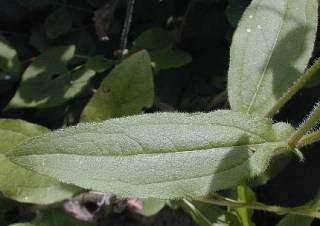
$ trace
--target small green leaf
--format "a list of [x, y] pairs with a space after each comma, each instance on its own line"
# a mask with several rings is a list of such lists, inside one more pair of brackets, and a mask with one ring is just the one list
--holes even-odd
[[87, 60], [85, 65], [87, 69], [94, 70], [92, 71], [98, 72], [102, 72], [112, 67], [112, 64], [108, 61], [101, 55], [96, 55], [98, 56], [89, 57]]
[[280, 1], [260, 0], [253, 0], [243, 15], [238, 27], [234, 35], [230, 55], [230, 66], [228, 76], [228, 92], [230, 104], [233, 110], [244, 112], [257, 115], [265, 115], [283, 94], [304, 71], [311, 56], [314, 44], [317, 27], [317, 11], [318, 7], [317, 0], [284, 0]]
[[2, 69], [4, 71], [13, 75], [15, 75], [19, 74], [20, 70], [20, 64], [16, 50], [15, 50], [7, 39], [1, 35], [0, 36], [0, 69]]
[[180, 67], [191, 62], [192, 58], [190, 54], [184, 51], [174, 51], [170, 49], [166, 48], [168, 49], [163, 49], [151, 52], [150, 53], [150, 57], [153, 64], [154, 69], [157, 71], [161, 69], [176, 68]]
[[45, 21], [45, 26], [46, 32], [49, 38], [52, 39], [58, 38], [60, 36], [66, 33], [71, 29], [72, 25], [72, 19], [67, 9], [63, 7], [54, 11], [50, 14], [48, 16]]
[[45, 108], [57, 106], [75, 97], [85, 90], [88, 86], [88, 81], [96, 74], [92, 70], [79, 67], [69, 71], [66, 64], [72, 59], [75, 50], [74, 46], [64, 46], [50, 49], [42, 54], [33, 62], [29, 66], [24, 73], [22, 77], [21, 83], [15, 95], [8, 105], [6, 109], [26, 107], [32, 107]]
[[11, 226], [88, 226], [92, 225], [93, 226], [95, 224], [92, 224], [77, 220], [72, 217], [65, 212], [64, 210], [60, 209], [55, 209], [49, 208], [49, 209], [42, 212], [38, 216], [33, 222], [25, 223], [19, 223], [8, 225]]
[[49, 130], [43, 127], [20, 120], [4, 119], [0, 119], [0, 144], [1, 142], [0, 151], [0, 190], [4, 195], [20, 202], [43, 204], [47, 204], [60, 201], [73, 195], [76, 191], [76, 189], [70, 186], [63, 185], [56, 180], [45, 176], [42, 176], [33, 172], [19, 167], [8, 160], [3, 154], [17, 145], [21, 142], [29, 139], [34, 136], [48, 132]]
[[159, 27], [155, 27], [144, 32], [134, 41], [130, 53], [134, 53], [140, 50], [146, 49], [149, 52], [152, 64], [156, 71], [161, 69], [176, 68], [180, 67], [190, 62], [192, 58], [190, 54], [184, 51], [176, 50], [172, 50], [172, 48], [178, 40], [180, 34], [176, 31], [167, 31]]
[[292, 215], [288, 215], [284, 217], [276, 226], [310, 226], [314, 219], [311, 217], [304, 216]]
[[84, 124], [46, 134], [27, 141], [6, 155], [10, 160], [24, 168], [30, 169], [42, 174], [51, 176], [65, 182], [75, 184], [81, 187], [107, 192], [111, 192], [124, 197], [169, 199], [202, 196], [209, 192], [234, 187], [241, 183], [244, 179], [259, 175], [265, 171], [272, 155], [290, 150], [285, 140], [293, 133], [293, 129], [290, 125], [283, 123], [272, 124], [271, 120], [226, 110], [207, 113], [186, 114], [182, 113], [164, 113], [148, 114], [107, 120], [101, 123]]
[[143, 202], [143, 208], [142, 212], [138, 212], [141, 214], [145, 216], [151, 216], [156, 214], [160, 211], [161, 211], [163, 207], [164, 207], [166, 202], [164, 200], [154, 199], [150, 198], [152, 199], [144, 199]]
[[211, 204], [199, 202], [200, 201], [191, 201], [184, 199], [183, 202], [182, 206], [185, 211], [189, 213], [193, 220], [200, 226], [210, 226], [214, 225], [221, 226], [228, 226], [230, 225], [235, 226], [239, 226], [241, 225], [237, 218], [234, 214], [230, 213], [225, 210], [215, 206]]
[[0, 119], [0, 137], [1, 141], [0, 150], [0, 154], [3, 154], [8, 151], [14, 147], [19, 143], [28, 139], [34, 136], [41, 135], [39, 134], [45, 133], [50, 131], [46, 128], [35, 124], [32, 124], [22, 120], [4, 119]]
[[81, 117], [83, 121], [87, 122], [94, 121], [101, 121], [106, 119], [140, 113], [145, 108], [152, 107], [154, 95], [153, 80], [151, 68], [150, 59], [146, 51], [141, 51], [126, 59], [113, 70], [104, 80], [85, 108]]
[[41, 217], [41, 219], [37, 221], [34, 225], [37, 226], [87, 226], [91, 225], [93, 226], [93, 224], [91, 224], [81, 221], [75, 219], [69, 215], [62, 209], [51, 209], [47, 210], [46, 210]]
[[133, 43], [133, 45], [130, 51], [130, 53], [134, 53], [144, 49], [148, 50], [150, 52], [171, 47], [176, 43], [179, 37], [179, 35], [177, 31], [167, 31], [162, 28], [158, 27], [156, 27], [143, 32]]

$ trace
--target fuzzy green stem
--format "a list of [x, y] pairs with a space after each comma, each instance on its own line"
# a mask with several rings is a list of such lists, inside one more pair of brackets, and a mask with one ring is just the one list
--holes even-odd
[[314, 132], [306, 135], [301, 138], [298, 142], [297, 144], [297, 148], [303, 147], [319, 141], [320, 141], [320, 130], [318, 130]]
[[210, 199], [200, 199], [202, 200], [197, 200], [205, 203], [209, 203], [214, 205], [230, 207], [235, 208], [239, 208], [244, 207], [249, 209], [273, 212], [280, 215], [285, 214], [290, 214], [306, 216], [317, 218], [320, 218], [320, 213], [316, 211], [314, 211], [306, 207], [296, 208], [290, 208], [275, 206], [269, 206], [262, 203], [257, 202], [251, 203], [245, 203], [235, 202], [237, 201], [230, 202], [226, 200]]
[[299, 140], [311, 129], [313, 128], [316, 123], [320, 120], [320, 102], [319, 102], [315, 105], [314, 109], [311, 112], [308, 117], [300, 126], [295, 132], [289, 139], [288, 141], [288, 145], [292, 148], [295, 148], [300, 145], [298, 145]]
[[269, 118], [272, 118], [288, 101], [289, 100], [297, 93], [310, 78], [315, 75], [320, 68], [320, 59], [317, 59], [317, 60], [301, 77], [295, 82], [291, 88], [289, 88], [277, 102], [267, 113], [265, 116]]

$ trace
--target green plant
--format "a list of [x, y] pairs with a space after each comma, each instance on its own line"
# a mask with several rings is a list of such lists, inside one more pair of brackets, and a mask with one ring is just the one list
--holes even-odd
[[[220, 221], [227, 225], [254, 225], [251, 218], [254, 210], [263, 210], [281, 214], [289, 214], [277, 225], [289, 225], [295, 220], [309, 226], [313, 218], [320, 218], [318, 197], [306, 205], [293, 208], [270, 206], [256, 201], [255, 195], [248, 184], [249, 181], [264, 176], [273, 166], [272, 161], [280, 156], [294, 154], [303, 162], [303, 155], [299, 149], [319, 141], [320, 135], [316, 125], [320, 118], [320, 106], [318, 102], [305, 121], [296, 129], [288, 123], [280, 122], [274, 123], [272, 119], [288, 101], [320, 68], [319, 60], [304, 72], [311, 57], [316, 34], [318, 5], [316, 0], [287, 0], [283, 1], [253, 0], [244, 13], [233, 37], [228, 78], [228, 94], [231, 110], [219, 110], [207, 113], [158, 113], [134, 115], [152, 106], [154, 99], [154, 87], [152, 75], [152, 67], [156, 70], [180, 66], [189, 62], [191, 58], [186, 52], [173, 50], [173, 44], [178, 38], [176, 33], [154, 28], [142, 34], [133, 44], [129, 56], [116, 66], [102, 82], [82, 112], [81, 119], [85, 123], [51, 132], [37, 125], [15, 120], [1, 119], [0, 129], [6, 135], [1, 157], [8, 167], [15, 167], [20, 179], [30, 172], [28, 179], [44, 177], [47, 182], [44, 186], [62, 186], [50, 192], [57, 202], [79, 189], [58, 183], [58, 181], [83, 188], [113, 193], [124, 198], [139, 198], [151, 201], [149, 206], [157, 206], [156, 211], [163, 207], [163, 200], [174, 200], [188, 212], [199, 225], [211, 225]], [[5, 110], [24, 107], [44, 108], [58, 106], [80, 95], [88, 89], [88, 82], [98, 72], [107, 70], [112, 65], [101, 56], [88, 57], [79, 65], [67, 65], [74, 55], [75, 48], [71, 45], [48, 49], [27, 67], [22, 77], [20, 86]], [[1, 191], [10, 197], [22, 202], [32, 197], [11, 187], [6, 189], [0, 185]], [[232, 199], [221, 195], [218, 191], [237, 187]], [[42, 82], [48, 85], [34, 93], [34, 85]], [[51, 203], [53, 200], [33, 200], [34, 203]], [[11, 61], [14, 66], [18, 62], [13, 53]], [[17, 71], [17, 66], [8, 69], [3, 66], [3, 70]], [[226, 206], [231, 208], [221, 209], [212, 205]], [[166, 38], [160, 40], [153, 39], [159, 35]], [[23, 186], [29, 183], [18, 179], [17, 183], [23, 182]], [[43, 183], [44, 179], [34, 179]], [[167, 60], [172, 55], [174, 60]]]

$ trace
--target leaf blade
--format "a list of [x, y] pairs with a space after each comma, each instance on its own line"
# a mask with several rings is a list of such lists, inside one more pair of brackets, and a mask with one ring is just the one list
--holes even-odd
[[230, 111], [218, 111], [206, 114], [199, 114], [165, 113], [141, 115], [110, 120], [96, 124], [84, 124], [38, 137], [20, 146], [6, 155], [10, 160], [23, 167], [58, 178], [65, 182], [77, 184], [82, 187], [111, 192], [126, 197], [153, 198], [167, 199], [189, 197], [199, 197], [211, 191], [234, 187], [244, 179], [260, 174], [266, 169], [271, 155], [277, 149], [281, 148], [288, 149], [287, 145], [283, 140], [292, 133], [292, 127], [285, 124], [278, 124], [272, 125], [272, 121]]
[[6, 72], [10, 73], [14, 75], [15, 75], [19, 74], [20, 70], [20, 60], [19, 62], [17, 51], [13, 48], [11, 44], [4, 36], [0, 35], [0, 68]]
[[150, 62], [150, 59], [146, 51], [141, 51], [131, 56], [120, 64], [104, 79], [95, 93], [86, 106], [81, 116], [82, 121], [86, 122], [99, 121], [105, 120], [114, 117], [118, 117], [136, 114], [141, 112], [145, 108], [151, 107], [153, 103], [154, 93], [154, 89], [153, 80]]
[[73, 21], [72, 20], [71, 16], [66, 8], [60, 7], [62, 8], [57, 9], [48, 15], [48, 16], [45, 21], [45, 27], [47, 36], [51, 39], [54, 39], [59, 37], [64, 34], [65, 34], [71, 29]]
[[230, 66], [228, 74], [228, 91], [230, 104], [233, 110], [245, 112], [257, 115], [264, 115], [303, 72], [311, 56], [317, 25], [317, 1], [312, 0], [304, 1], [279, 1], [273, 2], [265, 0], [256, 0], [252, 2], [243, 15], [233, 39], [230, 56]]
[[78, 67], [68, 71], [67, 65], [71, 60], [75, 52], [75, 48], [72, 44], [68, 46], [61, 46], [49, 49], [38, 56], [36, 60], [30, 64], [23, 74], [20, 85], [14, 96], [5, 109], [28, 107], [47, 108], [57, 106], [75, 97], [88, 87], [88, 82], [95, 74], [94, 70]]
[[0, 151], [0, 190], [4, 195], [20, 202], [27, 203], [48, 204], [59, 201], [74, 195], [72, 194], [78, 190], [73, 187], [61, 184], [60, 182], [52, 178], [40, 175], [28, 170], [22, 168], [9, 161], [4, 155], [6, 152], [22, 142], [29, 139], [34, 136], [48, 132], [49, 130], [41, 126], [29, 123], [22, 120], [0, 119], [0, 133], [1, 135], [0, 140], [1, 144]]

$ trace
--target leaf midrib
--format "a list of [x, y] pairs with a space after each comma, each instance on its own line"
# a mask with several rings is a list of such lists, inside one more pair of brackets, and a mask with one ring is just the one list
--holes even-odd
[[[284, 141], [274, 141], [272, 142], [267, 142], [248, 144], [243, 145], [223, 146], [219, 147], [201, 148], [191, 150], [179, 151], [162, 152], [136, 153], [129, 153], [125, 154], [121, 153], [120, 155], [87, 155], [91, 153], [38, 153], [33, 153], [21, 155], [18, 155], [18, 157], [36, 156], [40, 156], [61, 155], [77, 156], [86, 157], [91, 157], [95, 158], [96, 157], [106, 158], [129, 157], [138, 156], [149, 155], [147, 156], [154, 155], [161, 155], [180, 154], [193, 152], [206, 151], [212, 150], [213, 151], [216, 149], [222, 149], [231, 148], [229, 149], [236, 148], [243, 148], [248, 147], [248, 148], [261, 145], [264, 145], [268, 143], [270, 145], [277, 144], [282, 147], [285, 143]], [[8, 155], [11, 156], [12, 158], [12, 155]]]
[[253, 96], [248, 108], [246, 112], [246, 113], [250, 113], [251, 110], [259, 92], [262, 84], [263, 79], [264, 80], [266, 73], [265, 73], [267, 69], [269, 66], [270, 61], [272, 56], [274, 52], [275, 47], [279, 38], [279, 36], [281, 32], [283, 26], [284, 20], [284, 19], [286, 16], [288, 8], [288, 1], [286, 1], [285, 5], [286, 3], [284, 14], [283, 14], [281, 23], [279, 27], [279, 29], [277, 33], [275, 41], [274, 41], [271, 53], [270, 53], [266, 64], [260, 78], [257, 86], [256, 91]]

